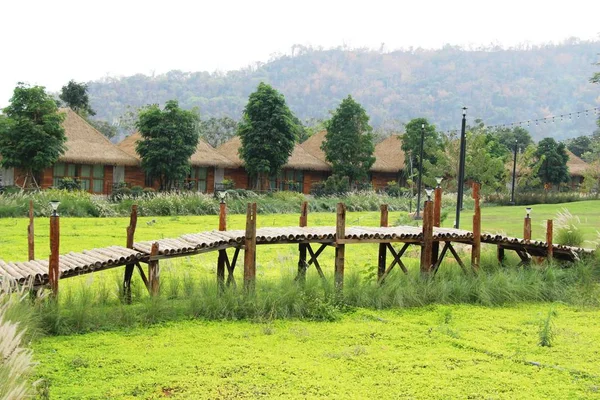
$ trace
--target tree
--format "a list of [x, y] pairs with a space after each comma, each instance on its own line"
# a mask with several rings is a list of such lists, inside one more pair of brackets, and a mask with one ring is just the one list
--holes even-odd
[[366, 178], [369, 170], [375, 161], [373, 155], [374, 149], [372, 128], [369, 124], [369, 117], [363, 107], [350, 96], [343, 100], [332, 116], [325, 124], [327, 131], [321, 149], [325, 152], [326, 160], [332, 164], [333, 174], [339, 176], [347, 176], [351, 184], [357, 180]]
[[503, 155], [495, 154], [494, 149], [498, 146], [495, 140], [490, 140], [485, 132], [474, 130], [467, 133], [467, 147], [465, 165], [465, 179], [475, 181], [481, 183], [484, 188], [490, 188], [494, 190], [499, 190], [504, 186], [507, 173], [505, 168]]
[[118, 126], [107, 122], [102, 120], [88, 119], [86, 120], [96, 129], [109, 139], [116, 137], [118, 130]]
[[67, 85], [62, 87], [59, 97], [66, 105], [78, 114], [84, 117], [93, 116], [96, 114], [89, 104], [89, 99], [87, 91], [88, 89], [88, 85], [84, 83], [78, 83], [73, 80], [70, 80]]
[[288, 107], [282, 94], [262, 81], [258, 86], [256, 91], [250, 94], [248, 102], [244, 110], [243, 117], [238, 129], [238, 134], [241, 140], [240, 156], [244, 163], [249, 176], [256, 179], [256, 188], [264, 188], [267, 182], [266, 178], [277, 174], [287, 161], [293, 150], [296, 139], [297, 127], [294, 122], [294, 116]]
[[494, 133], [498, 140], [498, 142], [504, 146], [511, 152], [514, 150], [515, 142], [516, 141], [519, 149], [523, 149], [533, 143], [531, 136], [527, 130], [521, 127], [515, 127], [511, 129], [505, 128], [497, 129]]
[[136, 149], [141, 158], [141, 165], [146, 174], [159, 180], [160, 190], [172, 190], [178, 182], [182, 181], [189, 174], [190, 168], [189, 159], [196, 150], [199, 137], [197, 126], [199, 121], [196, 113], [180, 109], [177, 100], [166, 101], [163, 111], [158, 105], [152, 105], [140, 111], [138, 121], [136, 125], [143, 139], [138, 142]]
[[434, 125], [431, 125], [426, 118], [416, 118], [407, 123], [405, 129], [405, 133], [402, 137], [402, 149], [405, 154], [405, 164], [407, 168], [412, 159], [413, 166], [417, 171], [417, 175], [420, 159], [420, 148], [422, 129], [423, 124], [424, 125], [423, 172], [423, 181], [432, 186], [435, 184], [435, 166], [438, 162], [441, 150], [443, 150], [441, 138]]
[[580, 136], [575, 138], [574, 138], [565, 142], [568, 149], [574, 154], [580, 158], [584, 153], [591, 151], [592, 139], [588, 136]]
[[57, 162], [58, 158], [64, 153], [66, 139], [64, 129], [61, 124], [64, 119], [64, 114], [60, 113], [54, 100], [45, 92], [45, 88], [40, 86], [30, 87], [20, 82], [15, 89], [9, 105], [3, 111], [7, 118], [0, 119], [0, 153], [2, 157], [1, 165], [5, 168], [18, 168], [26, 173], [24, 180], [23, 187], [39, 187], [34, 177], [38, 173]]
[[568, 182], [570, 178], [567, 165], [568, 157], [564, 143], [558, 143], [552, 138], [545, 138], [539, 142], [535, 154], [537, 158], [541, 162], [538, 174], [543, 183], [548, 183], [558, 185], [564, 182]]
[[201, 135], [205, 141], [209, 143], [212, 147], [217, 147], [230, 139], [236, 135], [238, 127], [238, 122], [227, 116], [219, 118], [212, 117], [207, 120], [203, 120], [200, 125]]

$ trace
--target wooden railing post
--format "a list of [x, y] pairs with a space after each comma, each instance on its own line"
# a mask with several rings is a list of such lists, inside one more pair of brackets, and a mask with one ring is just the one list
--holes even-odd
[[160, 269], [158, 260], [152, 260], [152, 258], [158, 256], [159, 252], [159, 244], [160, 243], [156, 242], [152, 244], [150, 256], [151, 258], [148, 264], [148, 274], [149, 288], [149, 292], [151, 296], [158, 296], [160, 289]]
[[[133, 205], [130, 216], [130, 221], [129, 225], [126, 229], [127, 238], [126, 239], [126, 247], [133, 250], [134, 238], [135, 232], [137, 224], [137, 205]], [[127, 264], [125, 267], [124, 279], [123, 284], [123, 293], [124, 299], [126, 303], [131, 303], [131, 282], [135, 264]]]
[[334, 280], [336, 289], [340, 291], [343, 289], [345, 260], [345, 245], [342, 241], [341, 244], [337, 241], [346, 239], [345, 237], [346, 206], [342, 203], [337, 203], [336, 222], [336, 238], [335, 261], [335, 265]]
[[[219, 291], [223, 292], [225, 288], [225, 273], [227, 253], [225, 249], [223, 249], [218, 251], [217, 272], [217, 282]], [[227, 206], [224, 200], [220, 202], [219, 225], [219, 231], [226, 231], [227, 227], [226, 224], [227, 210]]]
[[524, 220], [524, 230], [523, 237], [525, 241], [529, 241], [531, 240], [532, 232], [531, 217], [527, 214]]
[[473, 239], [471, 259], [471, 266], [474, 271], [478, 270], [480, 266], [481, 242], [481, 220], [480, 197], [479, 195], [480, 185], [479, 183], [473, 183], [472, 190], [472, 196], [475, 202], [473, 220]]
[[28, 257], [29, 261], [34, 260], [35, 258], [35, 253], [34, 248], [35, 244], [34, 233], [34, 207], [33, 200], [30, 200], [29, 205], [29, 224], [27, 229], [28, 237]]
[[431, 270], [433, 258], [433, 205], [431, 201], [427, 201], [424, 203], [423, 220], [422, 234], [421, 261], [420, 270], [423, 275], [428, 275]]
[[[384, 275], [386, 270], [387, 264], [386, 260], [387, 250], [387, 245], [384, 243], [379, 243], [378, 268], [378, 281], [380, 281]], [[380, 207], [380, 227], [388, 227], [388, 205], [383, 203]]]
[[[298, 280], [302, 283], [304, 283], [306, 278], [306, 271], [308, 267], [306, 259], [307, 259], [307, 244], [300, 243], [298, 246], [299, 251], [298, 270]], [[306, 227], [308, 220], [307, 221], [308, 213], [308, 201], [303, 201], [301, 208], [301, 212], [299, 220], [299, 227]]]
[[58, 298], [59, 284], [59, 262], [60, 240], [60, 216], [54, 211], [50, 218], [50, 245], [49, 268], [49, 273], [48, 271], [50, 289], [54, 298]]
[[244, 257], [244, 289], [249, 292], [254, 290], [255, 286], [256, 268], [256, 212], [257, 208], [256, 203], [248, 203], [247, 207], [245, 240]]
[[[433, 222], [433, 227], [441, 227], [441, 219], [442, 197], [442, 189], [439, 183], [434, 192], [434, 199]], [[441, 242], [437, 241], [433, 243], [432, 252], [432, 263], [434, 266], [437, 262], [439, 257], [439, 248]]]
[[553, 257], [553, 221], [554, 220], [551, 219], [547, 220], [546, 238], [547, 246], [547, 259], [548, 261], [552, 261]]

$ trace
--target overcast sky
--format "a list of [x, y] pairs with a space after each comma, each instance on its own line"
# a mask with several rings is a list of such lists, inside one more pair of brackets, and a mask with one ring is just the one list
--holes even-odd
[[69, 80], [88, 81], [108, 75], [121, 75], [161, 73], [174, 69], [189, 71], [205, 70], [209, 71], [238, 69], [256, 61], [267, 61], [273, 53], [289, 53], [293, 44], [333, 47], [345, 44], [349, 46], [379, 48], [383, 42], [387, 50], [411, 47], [437, 48], [446, 43], [463, 46], [496, 43], [509, 47], [524, 42], [535, 43], [558, 42], [573, 36], [583, 39], [600, 39], [600, 0], [542, 1], [515, 0], [493, 1], [379, 1], [331, 1], [327, 0], [281, 1], [254, 0], [170, 1], [97, 0], [77, 1], [55, 0], [4, 0], [0, 8], [0, 55], [0, 106], [6, 105], [17, 82], [22, 81], [46, 86], [49, 90], [56, 91]]

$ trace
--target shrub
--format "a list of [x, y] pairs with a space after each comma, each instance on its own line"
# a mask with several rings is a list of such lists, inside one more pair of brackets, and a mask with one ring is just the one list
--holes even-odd
[[562, 245], [580, 247], [584, 241], [584, 235], [579, 227], [581, 223], [580, 219], [570, 213], [568, 209], [563, 208], [563, 210], [558, 212], [555, 220], [556, 232], [555, 239], [557, 243]]
[[234, 181], [230, 179], [223, 179], [221, 182], [221, 183], [223, 190], [227, 190], [234, 189], [235, 187], [235, 181]]

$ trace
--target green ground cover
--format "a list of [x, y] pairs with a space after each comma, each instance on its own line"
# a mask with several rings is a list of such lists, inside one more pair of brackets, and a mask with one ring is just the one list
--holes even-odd
[[[496, 399], [534, 398], [567, 399], [598, 398], [600, 385], [600, 331], [597, 326], [600, 311], [546, 304], [530, 304], [512, 307], [492, 308], [473, 306], [443, 306], [385, 311], [359, 309], [334, 322], [313, 322], [289, 320], [262, 323], [192, 320], [132, 330], [46, 338], [36, 343], [34, 349], [39, 364], [36, 377], [49, 383], [50, 398], [65, 399], [147, 399], [170, 398], [193, 399], [276, 398], [345, 398]], [[540, 325], [552, 306], [557, 312], [554, 322], [555, 336], [551, 347], [538, 346]]]

